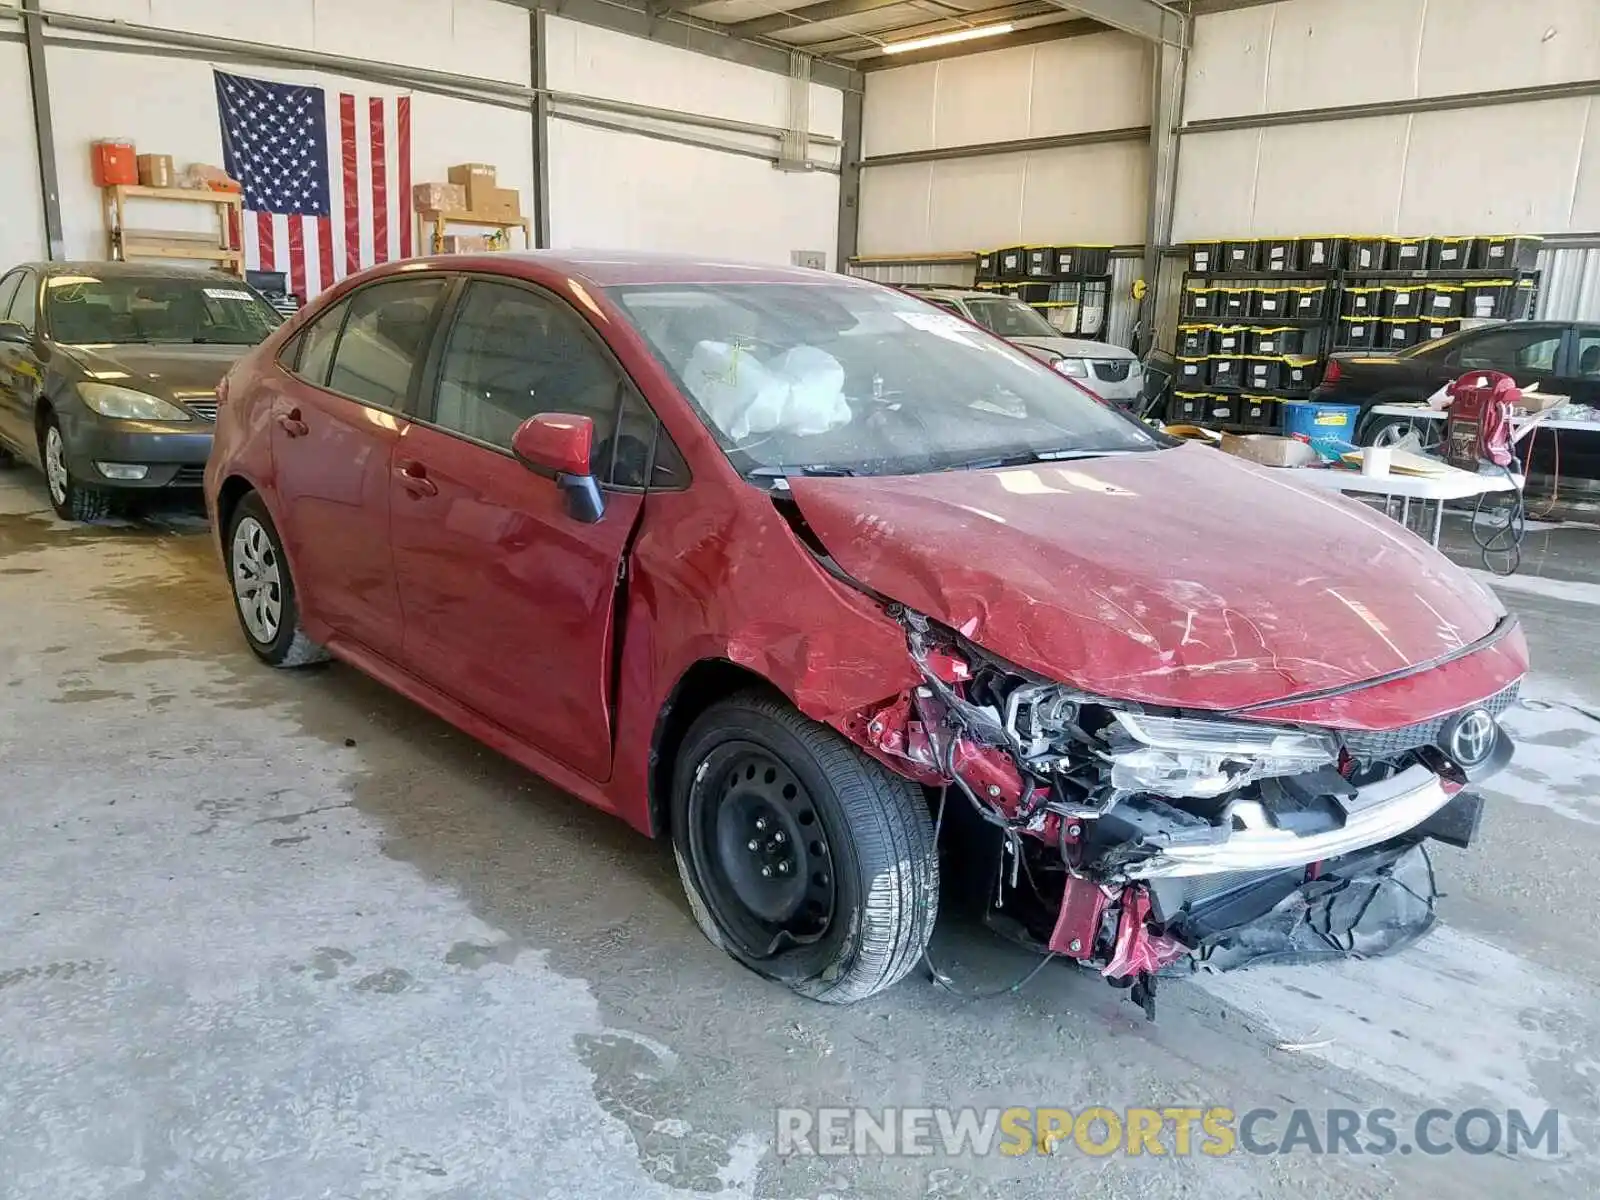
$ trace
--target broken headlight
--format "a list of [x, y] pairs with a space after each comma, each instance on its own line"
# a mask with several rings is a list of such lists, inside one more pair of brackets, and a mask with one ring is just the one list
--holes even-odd
[[1214, 798], [1258, 779], [1306, 773], [1338, 762], [1339, 745], [1333, 736], [1273, 726], [1161, 717], [1116, 710], [1112, 715], [1121, 732], [1112, 742], [1111, 786], [1121, 791], [1150, 793], [1173, 798]]

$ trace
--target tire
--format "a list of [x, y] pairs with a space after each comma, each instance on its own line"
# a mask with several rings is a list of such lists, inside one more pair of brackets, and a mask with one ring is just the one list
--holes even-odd
[[927, 947], [938, 911], [939, 877], [932, 821], [921, 789], [863, 755], [840, 735], [762, 693], [750, 692], [715, 704], [690, 727], [675, 763], [672, 799], [672, 836], [679, 873], [697, 923], [711, 942], [754, 971], [813, 999], [838, 1004], [857, 1002], [890, 987], [913, 969]]
[[241, 499], [231, 515], [224, 542], [228, 578], [235, 601], [235, 611], [249, 647], [260, 660], [274, 667], [291, 668], [327, 661], [328, 653], [306, 635], [301, 625], [294, 585], [278, 532], [258, 494], [252, 492]]
[[108, 490], [83, 484], [73, 477], [66, 461], [64, 439], [58, 419], [53, 412], [46, 416], [39, 435], [40, 460], [45, 470], [47, 487], [53, 509], [62, 520], [90, 522], [106, 518], [112, 511], [112, 495]]

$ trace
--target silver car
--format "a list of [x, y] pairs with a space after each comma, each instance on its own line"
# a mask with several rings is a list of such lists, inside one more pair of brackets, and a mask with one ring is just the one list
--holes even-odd
[[985, 291], [948, 287], [907, 287], [907, 291], [960, 316], [1017, 345], [1106, 401], [1125, 407], [1133, 406], [1141, 397], [1144, 382], [1142, 365], [1134, 353], [1124, 348], [1094, 340], [1063, 336], [1032, 307], [1013, 297]]

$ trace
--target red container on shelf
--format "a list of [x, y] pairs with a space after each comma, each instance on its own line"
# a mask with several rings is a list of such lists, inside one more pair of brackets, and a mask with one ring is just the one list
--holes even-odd
[[103, 139], [93, 142], [91, 148], [91, 163], [94, 184], [99, 187], [122, 185], [137, 185], [139, 181], [135, 145], [126, 139]]

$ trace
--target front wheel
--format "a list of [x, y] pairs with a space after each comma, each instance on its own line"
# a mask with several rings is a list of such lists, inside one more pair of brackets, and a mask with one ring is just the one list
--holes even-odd
[[87, 522], [103, 519], [111, 513], [111, 496], [108, 491], [83, 484], [73, 476], [68, 465], [63, 434], [57, 417], [52, 413], [46, 417], [40, 436], [40, 452], [52, 505], [58, 516], [64, 520]]
[[866, 757], [835, 732], [760, 694], [749, 692], [712, 706], [695, 722], [684, 741], [674, 772], [672, 832], [678, 867], [695, 918], [708, 939], [753, 970], [812, 998], [832, 1003], [854, 1003], [887, 988], [911, 971], [927, 946], [938, 910], [938, 867], [932, 824], [921, 789]]
[[263, 501], [253, 492], [243, 498], [232, 514], [225, 540], [227, 569], [241, 627], [252, 652], [269, 665], [287, 668], [325, 661], [328, 654], [306, 635], [300, 624], [298, 600], [281, 540]]

